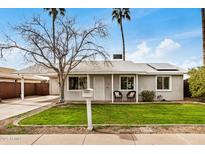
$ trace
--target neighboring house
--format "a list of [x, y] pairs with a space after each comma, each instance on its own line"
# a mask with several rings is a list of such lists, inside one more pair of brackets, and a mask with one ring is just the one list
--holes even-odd
[[[0, 67], [0, 82], [21, 82], [21, 77], [22, 79], [21, 75], [17, 74], [13, 74], [16, 70], [12, 68]], [[47, 82], [47, 80], [44, 76], [44, 78], [42, 77], [30, 75], [25, 75], [24, 78], [24, 82], [29, 83], [36, 83]]]
[[[1, 99], [16, 98], [24, 95], [23, 89], [25, 92], [26, 97], [27, 96], [36, 95], [46, 95], [48, 92], [48, 83], [45, 82], [48, 82], [48, 78], [38, 76], [30, 75], [25, 75], [22, 77], [21, 75], [17, 74], [12, 74], [17, 70], [10, 68], [0, 67], [0, 97]], [[25, 90], [24, 89], [25, 86]]]
[[[167, 100], [183, 100], [183, 75], [186, 71], [176, 66], [170, 64], [164, 63], [152, 63], [148, 64], [144, 63], [135, 63], [131, 61], [111, 61], [111, 64], [108, 64], [102, 61], [88, 62], [83, 62], [81, 63], [71, 71], [69, 76], [66, 81], [65, 88], [65, 100], [72, 101], [79, 101], [84, 100], [82, 97], [82, 90], [88, 88], [94, 88], [94, 101], [114, 101], [113, 91], [121, 91], [123, 95], [123, 99], [126, 99], [126, 94], [130, 91], [136, 91], [136, 101], [140, 101], [139, 94], [144, 90], [151, 90], [155, 91], [157, 96], [160, 95]], [[25, 69], [16, 72], [22, 75], [32, 74], [45, 76], [50, 77], [49, 84], [49, 88], [50, 94], [59, 94], [57, 74], [52, 70], [39, 65], [34, 65]]]

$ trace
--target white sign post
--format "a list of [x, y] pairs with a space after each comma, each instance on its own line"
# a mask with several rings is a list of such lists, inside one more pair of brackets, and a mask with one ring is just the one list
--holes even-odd
[[89, 89], [84, 90], [82, 94], [82, 96], [86, 99], [87, 113], [87, 118], [88, 128], [86, 129], [91, 130], [93, 129], [92, 120], [92, 111], [91, 104], [91, 100], [93, 97], [93, 89], [89, 88]]
[[92, 113], [91, 104], [91, 100], [89, 99], [86, 100], [87, 102], [86, 101], [87, 105], [87, 116], [88, 128], [86, 129], [91, 130], [93, 129], [92, 120]]

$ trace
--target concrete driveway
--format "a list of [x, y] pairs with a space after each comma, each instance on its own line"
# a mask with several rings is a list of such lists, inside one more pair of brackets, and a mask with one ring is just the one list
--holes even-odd
[[14, 99], [2, 100], [4, 101], [0, 103], [0, 120], [3, 120], [20, 114], [25, 113], [32, 110], [45, 106], [51, 104], [54, 99], [58, 98], [58, 96], [54, 96], [48, 95], [50, 96], [34, 96], [25, 98], [25, 99], [23, 102], [22, 100], [18, 98], [19, 99]]
[[205, 134], [38, 134], [34, 135], [0, 135], [0, 145], [188, 145], [192, 144], [195, 145], [205, 145]]

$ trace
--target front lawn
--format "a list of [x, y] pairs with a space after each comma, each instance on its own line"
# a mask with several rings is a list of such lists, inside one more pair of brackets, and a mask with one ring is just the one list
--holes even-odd
[[[153, 124], [205, 124], [205, 105], [195, 104], [173, 104], [150, 104], [122, 105], [115, 105], [111, 104], [103, 105], [92, 105], [93, 124]], [[64, 124], [74, 125], [87, 124], [86, 117], [86, 105], [69, 105], [67, 106], [62, 106], [54, 107], [32, 116], [27, 118], [20, 121], [20, 124], [29, 125], [66, 125]]]

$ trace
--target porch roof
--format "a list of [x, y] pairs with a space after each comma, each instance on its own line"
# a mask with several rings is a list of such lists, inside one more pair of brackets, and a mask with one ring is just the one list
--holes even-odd
[[[174, 65], [169, 64], [165, 63], [157, 63], [153, 64], [143, 63], [135, 63], [131, 61], [111, 61], [110, 63], [106, 63], [103, 61], [83, 61], [70, 72], [70, 74], [143, 74], [147, 75], [152, 74], [182, 74], [186, 73], [186, 70], [184, 70]], [[47, 76], [56, 76], [56, 73], [51, 69], [49, 69], [41, 65], [36, 64], [34, 65], [26, 68], [15, 72], [15, 74], [33, 74]], [[159, 70], [152, 66], [157, 66], [163, 69], [165, 65], [166, 67], [167, 68], [163, 70]], [[171, 68], [175, 68], [176, 69], [171, 69]]]

